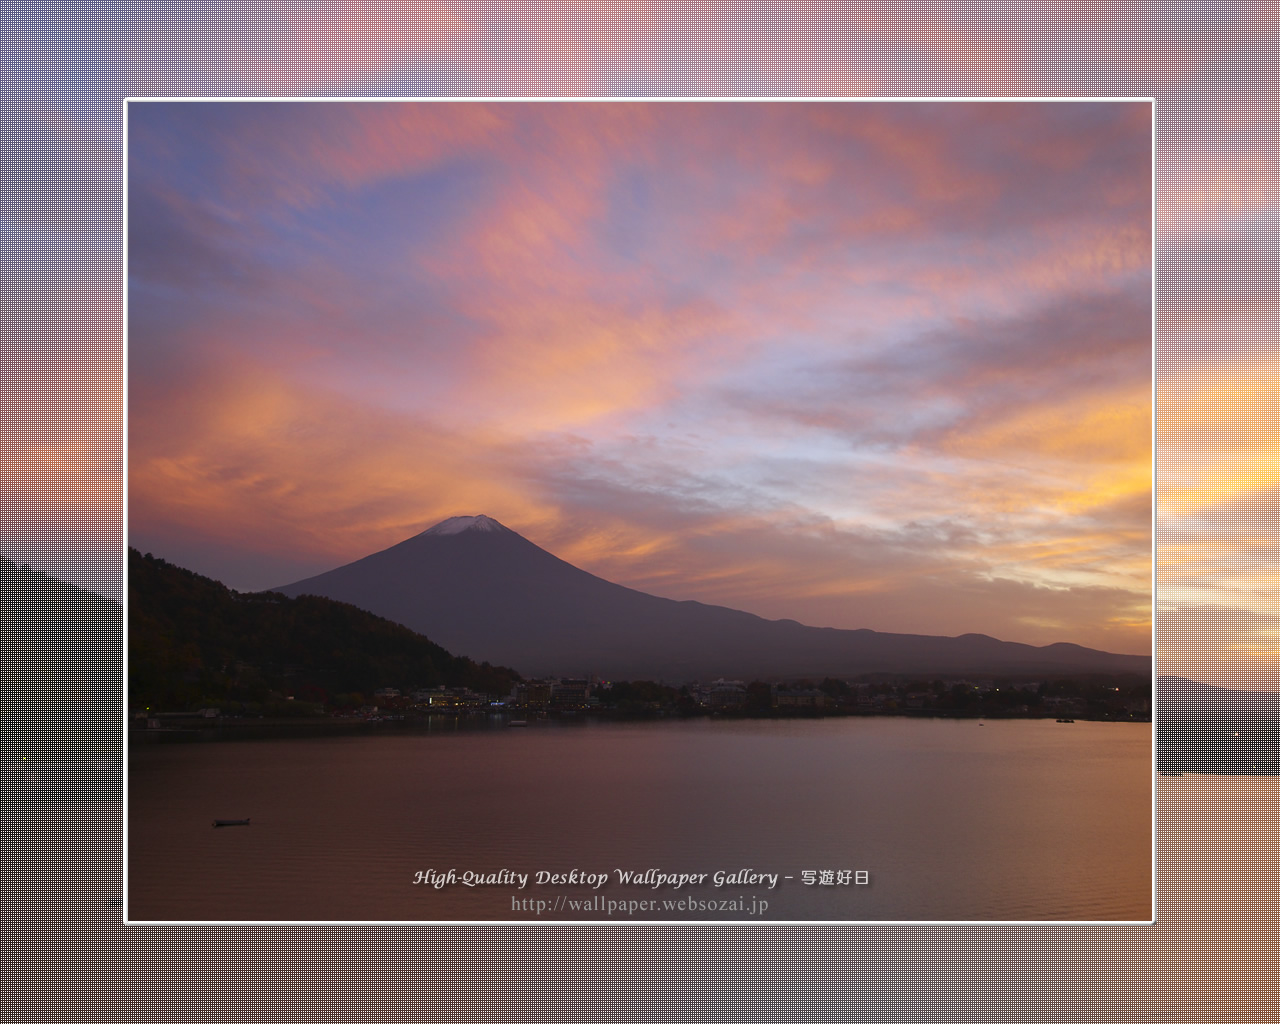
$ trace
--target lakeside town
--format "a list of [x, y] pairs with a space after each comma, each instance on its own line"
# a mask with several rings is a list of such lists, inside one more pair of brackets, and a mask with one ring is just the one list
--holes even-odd
[[877, 715], [970, 718], [1047, 718], [1062, 721], [1151, 721], [1151, 690], [1147, 680], [1112, 676], [1080, 680], [934, 678], [916, 679], [879, 675], [848, 681], [833, 678], [787, 683], [718, 679], [712, 682], [673, 686], [648, 681], [620, 682], [562, 678], [521, 681], [502, 698], [464, 686], [436, 686], [405, 691], [396, 687], [380, 687], [368, 693], [346, 692], [343, 701], [327, 704], [273, 691], [268, 702], [229, 701], [188, 711], [141, 709], [134, 714], [136, 728], [162, 729], [174, 719], [197, 720], [209, 724], [257, 719], [359, 723], [410, 722], [441, 716], [503, 716], [512, 724], [528, 723], [529, 719], [711, 717], [811, 717]]

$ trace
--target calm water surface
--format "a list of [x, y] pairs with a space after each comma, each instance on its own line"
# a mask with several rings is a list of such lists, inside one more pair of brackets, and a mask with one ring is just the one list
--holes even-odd
[[[1149, 724], [843, 718], [815, 720], [531, 723], [529, 727], [266, 741], [134, 745], [129, 758], [128, 909], [130, 920], [511, 921], [564, 920], [1040, 920], [1133, 921], [1151, 918], [1151, 745]], [[656, 889], [619, 883], [616, 870], [674, 873], [754, 872], [781, 876], [776, 888], [759, 882]], [[418, 871], [529, 874], [529, 885], [414, 885]], [[610, 875], [605, 887], [536, 885], [536, 873], [576, 871]], [[595, 893], [603, 901], [658, 900], [657, 908], [629, 913], [566, 907]], [[867, 871], [869, 885], [805, 885], [803, 871]], [[214, 829], [212, 818], [247, 818], [251, 826]], [[701, 906], [667, 907], [665, 900], [701, 900]], [[547, 903], [539, 916], [524, 900]]]

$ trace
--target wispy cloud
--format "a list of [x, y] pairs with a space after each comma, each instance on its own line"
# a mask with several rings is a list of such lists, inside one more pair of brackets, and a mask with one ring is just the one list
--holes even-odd
[[1149, 124], [1145, 105], [448, 104], [145, 106], [131, 155], [131, 526], [136, 541], [242, 587], [267, 586], [371, 552], [451, 514], [486, 512], [582, 567], [635, 587], [823, 624], [927, 632], [984, 631], [1003, 638], [1144, 650], [1149, 487]]

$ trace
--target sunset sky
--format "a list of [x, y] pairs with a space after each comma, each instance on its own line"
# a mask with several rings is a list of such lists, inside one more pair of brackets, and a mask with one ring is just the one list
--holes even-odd
[[1148, 103], [169, 103], [131, 103], [128, 112], [129, 543], [246, 591], [284, 584], [390, 546], [450, 515], [486, 513], [571, 563], [628, 587], [826, 626], [947, 634], [977, 632], [1035, 644], [1068, 641], [1125, 653], [1151, 650], [1151, 109]]

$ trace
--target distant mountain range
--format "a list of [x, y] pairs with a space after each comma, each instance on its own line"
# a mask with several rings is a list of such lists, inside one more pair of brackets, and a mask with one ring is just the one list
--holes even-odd
[[1243, 722], [1280, 728], [1280, 693], [1231, 689], [1170, 675], [1161, 675], [1158, 680], [1161, 724], [1193, 726], [1233, 727]]
[[[0, 557], [0, 680], [3, 684], [6, 735], [26, 749], [49, 748], [92, 742], [98, 745], [119, 732], [123, 621], [121, 605]], [[361, 625], [358, 645], [349, 636], [343, 610], [298, 603], [298, 635], [288, 634], [289, 653], [262, 627], [263, 615], [275, 616], [289, 608], [240, 597], [214, 581], [130, 552], [130, 614], [137, 629], [131, 640], [147, 649], [156, 618], [173, 621], [161, 632], [177, 644], [195, 643], [193, 657], [206, 637], [229, 628], [237, 646], [270, 643], [274, 660], [298, 659], [294, 672], [314, 655], [328, 671], [357, 645], [362, 662], [354, 675], [376, 686], [384, 664], [420, 680], [431, 672], [420, 656], [467, 682], [478, 673], [498, 679], [505, 671], [470, 665], [417, 638], [405, 637], [377, 622]], [[1165, 674], [1158, 681], [1159, 762], [1161, 770], [1255, 775], [1280, 773], [1280, 693], [1236, 690]], [[500, 524], [454, 519], [420, 537], [502, 536]], [[315, 639], [318, 629], [328, 638], [328, 656]], [[1000, 644], [1029, 652], [1052, 651], [1065, 644], [1040, 649]], [[187, 672], [185, 666], [173, 666], [175, 683]], [[148, 657], [145, 650], [131, 652], [131, 662]], [[534, 551], [560, 565], [565, 564], [530, 544]], [[918, 638], [870, 634], [901, 642]], [[220, 649], [213, 651], [223, 665], [228, 660]], [[779, 623], [790, 629], [806, 630], [794, 623]], [[679, 607], [696, 603], [664, 602]]]
[[980, 673], [990, 675], [1150, 672], [1150, 657], [1114, 654], [1062, 642], [1043, 647], [1000, 641], [980, 633], [949, 637], [810, 627], [791, 620], [772, 620], [724, 607], [657, 597], [598, 578], [552, 555], [488, 516], [456, 516], [392, 547], [331, 571], [275, 589], [287, 595], [315, 594], [347, 602], [418, 631], [457, 654], [513, 667], [527, 676], [593, 676], [603, 679], [649, 679], [676, 682], [727, 676], [747, 679], [852, 676], [868, 673]]

